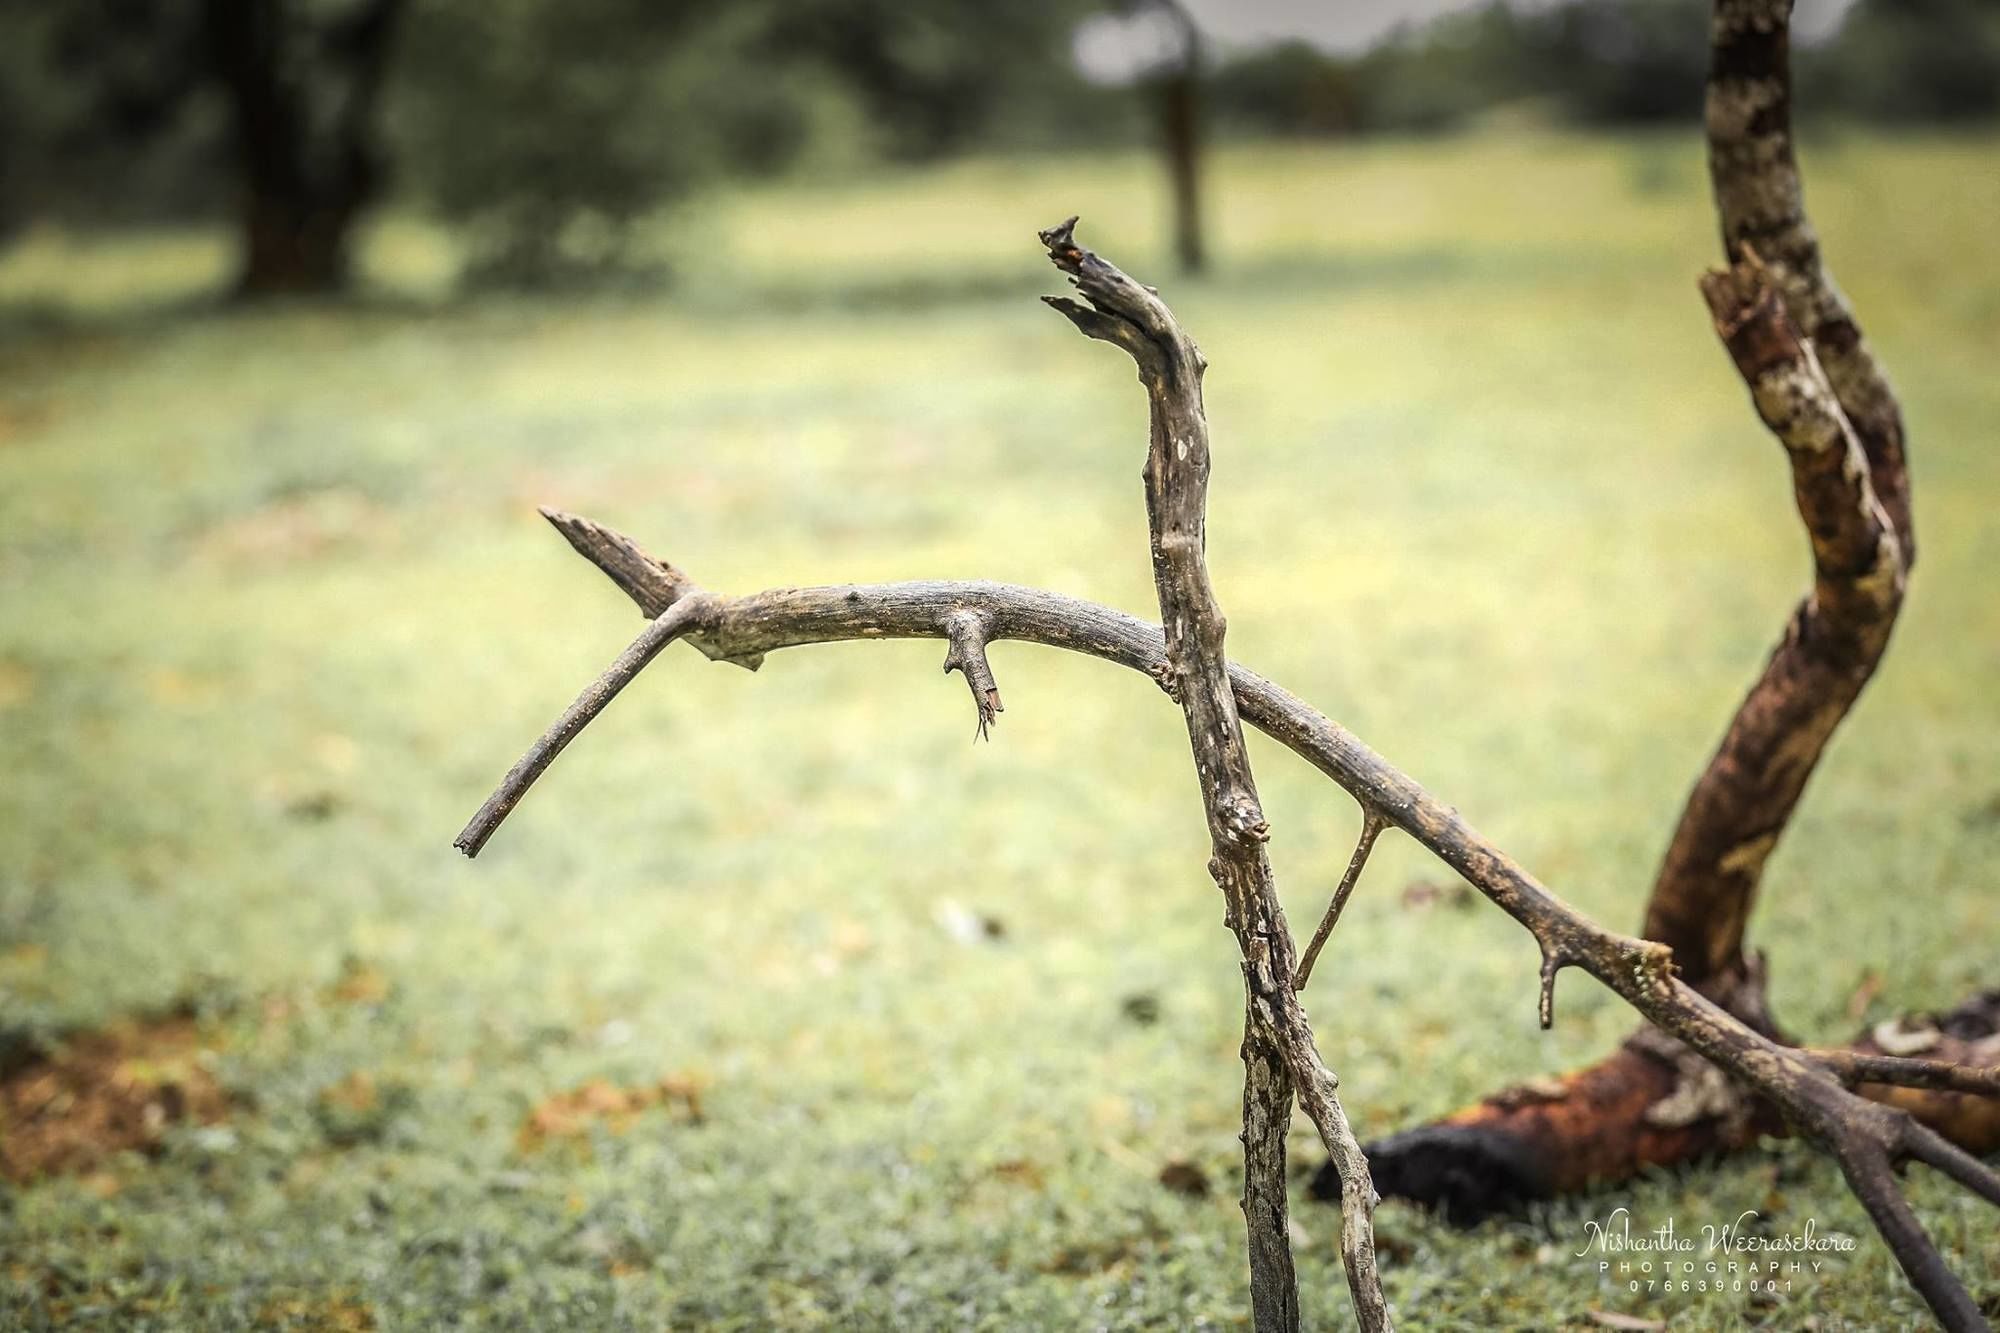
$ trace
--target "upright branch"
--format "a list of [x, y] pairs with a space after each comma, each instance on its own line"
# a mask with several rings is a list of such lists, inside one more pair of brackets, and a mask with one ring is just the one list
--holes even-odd
[[[1805, 210], [1790, 128], [1789, 0], [1715, 0], [1707, 107], [1709, 159], [1727, 266], [1700, 283], [1715, 325], [1764, 423], [1784, 448], [1813, 559], [1813, 584], [1693, 790], [1662, 864], [1646, 913], [1646, 936], [1668, 945], [1681, 980], [1765, 1035], [1776, 1031], [1765, 1010], [1760, 963], [1742, 943], [1761, 875], [1829, 739], [1881, 661], [1901, 602], [1914, 546], [1902, 425], [1895, 396], [1826, 268]], [[1802, 1127], [1834, 1155], [1906, 1273], [1948, 1328], [1983, 1328], [1984, 1321], [1902, 1200], [1890, 1172], [1907, 1158], [1927, 1161], [1985, 1195], [1990, 1185], [1961, 1176], [1968, 1158], [1931, 1128], [1990, 1146], [1999, 1117], [1978, 1096], [1987, 1074], [1930, 1061], [1921, 1071], [1862, 1050], [1822, 1055], [1811, 1080], [1782, 1091], [1751, 1066], [1641, 1005], [1662, 1031], [1642, 1031], [1606, 1060], [1545, 1088], [1508, 1089], [1450, 1118], [1371, 1147], [1387, 1190], [1456, 1205], [1464, 1215], [1750, 1142], [1759, 1130]], [[1899, 1119], [1821, 1085], [1828, 1072], [1895, 1108]], [[1733, 1088], [1708, 1061], [1735, 1076]]]
[[1901, 543], [1906, 566], [1914, 561], [1915, 545], [1900, 406], [1886, 374], [1872, 353], [1851, 308], [1824, 262], [1817, 234], [1806, 213], [1791, 124], [1793, 79], [1789, 59], [1790, 0], [1716, 0], [1711, 33], [1711, 61], [1706, 98], [1708, 160], [1725, 261], [1734, 262], [1750, 247], [1768, 264], [1796, 327], [1815, 345], [1828, 379], [1858, 437], [1869, 464], [1872, 482]]
[[1285, 1138], [1293, 1089], [1341, 1170], [1343, 1182], [1343, 1257], [1359, 1323], [1370, 1331], [1391, 1326], [1375, 1266], [1371, 1214], [1375, 1196], [1363, 1156], [1337, 1097], [1337, 1081], [1321, 1060], [1292, 982], [1299, 967], [1266, 849], [1269, 833], [1250, 766], [1224, 648], [1226, 622], [1205, 565], [1205, 513], [1211, 453], [1201, 387], [1206, 361], [1158, 295], [1074, 241], [1073, 218], [1040, 234], [1054, 264], [1068, 275], [1087, 305], [1065, 298], [1044, 298], [1089, 336], [1116, 344], [1133, 356], [1149, 400], [1151, 431], [1144, 476], [1153, 570], [1167, 656], [1161, 682], [1182, 707], [1206, 813], [1212, 855], [1207, 868], [1225, 897], [1226, 920], [1239, 941], [1246, 992], [1244, 1141], [1246, 1158], [1245, 1210], [1251, 1234], [1253, 1312], [1259, 1330], [1298, 1328], [1298, 1304], [1286, 1230]]
[[1805, 209], [1790, 127], [1789, 0], [1716, 0], [1707, 101], [1709, 163], [1728, 271], [1702, 280], [1716, 325], [1765, 422], [1788, 451], [1798, 506], [1811, 540], [1815, 581], [1689, 797], [1648, 902], [1644, 933], [1671, 946], [1684, 978], [1750, 1014], [1761, 1008], [1761, 995], [1735, 995], [1750, 979], [1743, 939], [1762, 873], [1830, 737], [1871, 677], [1889, 641], [1914, 546], [1902, 421], [1896, 398], [1826, 267]]

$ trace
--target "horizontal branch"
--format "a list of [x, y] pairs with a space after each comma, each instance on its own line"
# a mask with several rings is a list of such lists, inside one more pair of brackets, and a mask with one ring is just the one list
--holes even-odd
[[[1752, 1053], [1768, 1054], [1786, 1078], [1838, 1084], [1801, 1055], [1756, 1035], [1672, 977], [1667, 947], [1607, 930], [1565, 903], [1442, 803], [1345, 729], [1260, 675], [1232, 662], [1229, 677], [1241, 718], [1301, 756], [1383, 819], [1435, 854], [1537, 938], [1544, 954], [1583, 968], [1670, 1031], [1747, 1077]], [[947, 618], [970, 611], [984, 617], [987, 641], [1030, 641], [1099, 658], [1160, 679], [1168, 663], [1160, 627], [1099, 604], [1027, 587], [980, 581], [913, 581], [885, 584], [782, 588], [731, 599], [714, 595], [701, 627], [710, 655], [737, 660], [815, 643], [896, 638], [947, 638]], [[629, 595], [635, 592], [630, 573], [615, 564], [599, 565]], [[569, 535], [586, 522], [547, 510], [551, 521]], [[598, 542], [571, 543], [597, 564]]]
[[1865, 1083], [2000, 1097], [2000, 1068], [1969, 1066], [1940, 1061], [1872, 1054], [1839, 1049], [1813, 1048], [1808, 1053], [1848, 1085]]
[[[1288, 692], [1239, 665], [1229, 665], [1229, 680], [1241, 718], [1283, 744], [1435, 855], [1535, 936], [1544, 958], [1584, 969], [1655, 1024], [1780, 1107], [1791, 1121], [1834, 1155], [1916, 1286], [1950, 1329], [1979, 1327], [1976, 1307], [1942, 1263], [1921, 1255], [1923, 1230], [1895, 1190], [1886, 1163], [1916, 1155], [1963, 1177], [1964, 1165], [1905, 1112], [1859, 1099], [1811, 1056], [1758, 1033], [1675, 976], [1668, 947], [1609, 931], [1564, 902], [1445, 805], [1347, 731]], [[1100, 605], [1029, 588], [988, 582], [926, 581], [776, 589], [735, 599], [700, 593], [703, 651], [725, 660], [743, 660], [783, 648], [826, 642], [891, 638], [949, 638], [948, 618], [971, 611], [983, 617], [987, 639], [1033, 642], [1094, 656], [1162, 680], [1168, 663], [1160, 627]], [[607, 543], [588, 539], [571, 543], [594, 562]], [[630, 570], [605, 568], [616, 583], [632, 593]], [[548, 517], [568, 534], [587, 530], [552, 511]]]

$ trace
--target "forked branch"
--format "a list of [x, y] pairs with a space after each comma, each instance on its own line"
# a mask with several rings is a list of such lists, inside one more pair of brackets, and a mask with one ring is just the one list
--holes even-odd
[[[1236, 780], [1228, 751], [1242, 749], [1237, 717], [1296, 751], [1374, 813], [1431, 851], [1533, 934], [1543, 956], [1544, 1002], [1556, 971], [1574, 965], [1593, 975], [1687, 1049], [1721, 1066], [1834, 1156], [1912, 1282], [1952, 1333], [1986, 1327], [1979, 1310], [1918, 1224], [1898, 1190], [1893, 1170], [1907, 1159], [1924, 1161], [1989, 1199], [2000, 1199], [2000, 1178], [1899, 1109], [1870, 1102], [1847, 1090], [1829, 1063], [1769, 1039], [1675, 976], [1668, 947], [1607, 931], [1553, 894], [1443, 804], [1349, 733], [1274, 684], [1222, 659], [1220, 613], [1186, 600], [1201, 593], [1200, 510], [1148, 464], [1158, 579], [1171, 633], [1119, 612], [1046, 592], [1000, 584], [933, 582], [778, 589], [737, 599], [704, 592], [614, 531], [557, 511], [543, 511], [571, 542], [656, 618], [653, 626], [522, 760], [459, 842], [473, 855], [552, 758], [617, 688], [674, 637], [686, 637], [711, 658], [748, 664], [779, 648], [839, 640], [914, 637], [970, 642], [969, 617], [977, 617], [979, 643], [1019, 639], [1098, 656], [1147, 674], [1181, 698], [1198, 755], [1206, 748], [1224, 782], [1207, 802], [1233, 925], [1244, 940], [1254, 1042], [1247, 1041], [1246, 1142], [1254, 1175], [1269, 1185], [1269, 1153], [1286, 1105], [1279, 1080], [1295, 1085], [1346, 1179], [1344, 1245], [1361, 1318], [1387, 1317], [1367, 1299], [1373, 1273], [1355, 1262], [1368, 1206], [1365, 1163], [1343, 1158], [1345, 1123], [1291, 985], [1295, 972], [1291, 942], [1260, 864], [1267, 831], [1244, 763]], [[1200, 360], [1154, 294], [1105, 265], [1091, 306], [1058, 305], [1085, 331], [1132, 353], [1155, 403], [1154, 451], [1197, 457], [1196, 443], [1160, 408], [1159, 393], [1188, 394], [1198, 410]], [[1082, 276], [1092, 260], [1059, 228], [1048, 244]], [[1936, 1073], [1872, 1064], [1868, 1074], [1915, 1083]]]
[[[1856, 1137], [1853, 1131], [1828, 1132], [1844, 1110], [1872, 1110], [1808, 1053], [1768, 1040], [1674, 977], [1664, 947], [1606, 929], [1559, 898], [1441, 802], [1349, 732], [1280, 687], [1239, 665], [1230, 664], [1230, 681], [1241, 719], [1284, 745], [1438, 857], [1529, 931], [1544, 948], [1566, 953], [1659, 1028], [1716, 1061], [1825, 1146]], [[947, 639], [947, 617], [969, 608], [987, 616], [990, 641], [1027, 641], [1097, 657], [1158, 680], [1167, 662], [1161, 629], [1111, 608], [1039, 590], [997, 583], [935, 581], [777, 589], [736, 598], [711, 593], [703, 631], [716, 657], [731, 660], [817, 643], [912, 638]], [[554, 525], [644, 610], [643, 591], [607, 552], [636, 549], [630, 540], [601, 526], [555, 510], [543, 511]], [[1856, 1147], [1862, 1159], [1887, 1163], [1891, 1138]], [[1885, 1083], [1925, 1083], [1891, 1069], [1877, 1069]], [[1979, 1328], [1982, 1324], [1946, 1321], [1949, 1328]], [[1873, 1108], [1903, 1119], [1901, 1111]]]
[[1210, 871], [1227, 904], [1226, 920], [1238, 939], [1246, 992], [1245, 1212], [1251, 1235], [1253, 1314], [1259, 1331], [1298, 1328], [1298, 1301], [1286, 1230], [1285, 1134], [1292, 1088], [1321, 1137], [1343, 1180], [1342, 1255], [1359, 1325], [1372, 1333], [1392, 1326], [1376, 1268], [1371, 1216], [1376, 1197], [1363, 1155], [1337, 1095], [1337, 1081], [1322, 1061], [1293, 981], [1299, 966], [1266, 848], [1269, 836], [1248, 757], [1224, 649], [1227, 626], [1205, 562], [1205, 524], [1211, 445], [1201, 390], [1206, 361], [1159, 296], [1075, 241], [1073, 217], [1040, 235], [1054, 265], [1067, 274], [1088, 305], [1062, 298], [1044, 298], [1088, 335], [1120, 346], [1134, 356], [1150, 407], [1150, 441], [1143, 475], [1156, 594], [1163, 624], [1167, 674], [1184, 715], [1211, 839]]

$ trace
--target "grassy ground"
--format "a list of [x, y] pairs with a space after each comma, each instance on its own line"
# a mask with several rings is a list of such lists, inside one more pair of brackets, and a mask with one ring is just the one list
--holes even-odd
[[[0, 261], [0, 295], [43, 312], [0, 347], [0, 1002], [9, 1029], [54, 1033], [192, 1005], [206, 1073], [236, 1100], [226, 1121], [169, 1129], [163, 1150], [0, 1191], [0, 1323], [202, 1326], [1216, 1327], [1247, 1321], [1234, 1167], [1238, 991], [1177, 720], [1148, 681], [1032, 647], [995, 650], [1009, 711], [984, 746], [935, 644], [846, 645], [777, 655], [756, 677], [670, 653], [563, 760], [475, 865], [448, 841], [518, 751], [637, 628], [629, 607], [533, 516], [548, 501], [621, 525], [717, 588], [926, 575], [998, 577], [1149, 609], [1139, 482], [1144, 410], [1128, 367], [1030, 299], [1053, 285], [1031, 231], [1079, 210], [1086, 239], [1161, 284], [1207, 349], [1218, 456], [1211, 548], [1237, 654], [1355, 727], [1584, 909], [1631, 926], [1680, 799], [1805, 581], [1805, 553], [1777, 447], [1758, 430], [1691, 285], [1713, 248], [1697, 141], [1560, 140], [1231, 151], [1214, 164], [1216, 273], [1179, 282], [1163, 266], [1152, 165], [1138, 158], [986, 162], [857, 186], [793, 186], [712, 206], [713, 265], [658, 301], [171, 313], [224, 259], [213, 237], [85, 244], [42, 235]], [[1783, 1017], [1809, 1037], [1846, 1036], [1851, 996], [1879, 973], [1875, 1016], [1991, 983], [2000, 839], [2000, 525], [2000, 376], [2000, 144], [1866, 141], [1814, 146], [1806, 166], [1829, 250], [1906, 395], [1924, 555], [1897, 644], [1774, 859], [1758, 925]], [[1787, 1148], [1459, 1235], [1395, 1204], [1381, 1211], [1391, 1294], [1409, 1328], [1543, 1327], [1619, 1310], [1695, 1328], [1917, 1328], [1917, 1305], [1825, 1163]], [[1536, 1031], [1532, 942], [1486, 904], [1405, 892], [1441, 870], [1389, 838], [1314, 983], [1310, 1004], [1365, 1135], [1602, 1052], [1630, 1023], [1607, 992], [1566, 979], [1553, 1034]], [[1618, 1206], [1686, 1233], [1746, 1210], [1862, 1240], [1777, 1298], [1631, 1292], [1581, 1256], [1584, 1222]], [[1350, 802], [1287, 754], [1254, 747], [1295, 923], [1317, 914], [1359, 823]], [[2000, 1298], [2000, 1227], [1921, 1176], [1922, 1215], [1977, 1293]], [[1308, 1318], [1326, 1328], [1345, 1319], [1332, 1210], [1297, 1210]], [[415, 228], [388, 227], [369, 253], [383, 283], [436, 283], [443, 250]], [[1214, 1186], [1194, 1199], [1155, 1179], [1182, 1158]], [[1005, 932], [967, 944], [948, 926], [971, 913]]]

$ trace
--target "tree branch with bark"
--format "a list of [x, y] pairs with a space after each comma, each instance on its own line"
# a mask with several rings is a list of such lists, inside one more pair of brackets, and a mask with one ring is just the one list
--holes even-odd
[[[1832, 1112], [1854, 1110], [1900, 1116], [1894, 1108], [1875, 1106], [1845, 1091], [1838, 1076], [1810, 1053], [1783, 1046], [1753, 1030], [1673, 976], [1664, 946], [1611, 932], [1564, 902], [1440, 801], [1341, 726], [1258, 674], [1232, 662], [1228, 676], [1240, 718], [1282, 744], [1449, 865], [1530, 932], [1546, 955], [1561, 956], [1603, 982], [1670, 1036], [1709, 1056], [1813, 1131]], [[545, 508], [550, 523], [655, 622], [682, 599], [700, 608], [681, 636], [713, 660], [748, 661], [778, 650], [828, 642], [921, 638], [949, 641], [951, 619], [970, 610], [986, 619], [989, 642], [1024, 641], [1081, 653], [1127, 667], [1157, 681], [1171, 677], [1161, 628], [1098, 604], [1016, 585], [973, 581], [935, 581], [786, 588], [734, 597], [706, 591], [673, 566], [650, 559], [632, 539], [585, 518]], [[457, 846], [469, 851], [483, 846], [546, 763], [523, 762], [503, 786], [460, 835]], [[1867, 1071], [1885, 1084], [1923, 1088], [1934, 1081], [1933, 1061], [1909, 1060], [1910, 1068], [1885, 1065]], [[531, 762], [575, 731], [558, 724], [525, 757]], [[587, 690], [594, 717], [611, 695]], [[670, 583], [679, 590], [665, 603], [660, 590]], [[640, 643], [660, 632], [650, 622]]]
[[[1781, 1031], [1766, 1007], [1762, 959], [1743, 942], [1764, 871], [1832, 735], [1874, 674], [1888, 646], [1916, 549], [1903, 426], [1896, 396], [1828, 269], [1807, 213], [1792, 139], [1787, 0], [1716, 0], [1706, 115], [1710, 171], [1727, 266], [1700, 280], [1713, 324], [1763, 423], [1784, 449], [1812, 560], [1812, 583], [1688, 797], [1645, 908], [1644, 934], [1670, 947], [1679, 976], [1751, 1027], [1776, 1038]], [[1434, 1205], [1464, 1223], [1536, 1198], [1611, 1183], [1648, 1169], [1744, 1148], [1764, 1132], [1785, 1132], [1789, 1118], [1752, 1084], [1718, 1084], [1707, 1061], [1645, 1029], [1600, 1063], [1557, 1080], [1507, 1089], [1437, 1122], [1368, 1145], [1382, 1192]], [[1979, 997], [1956, 1012], [1950, 1047], [1961, 1063], [1933, 1060], [1931, 1070], [1896, 1069], [1895, 1087], [1861, 1072], [1891, 1069], [1871, 1038], [1819, 1058], [1868, 1098], [1893, 1104], [1972, 1152], [2000, 1149], [2000, 1110], [1991, 1082], [1962, 1063], [1991, 1065], [2000, 1053], [2000, 1008]]]
[[1075, 217], [1039, 235], [1054, 261], [1085, 299], [1043, 298], [1090, 337], [1112, 343], [1132, 354], [1150, 404], [1150, 440], [1144, 474], [1151, 556], [1166, 651], [1160, 684], [1182, 707], [1205, 808], [1212, 852], [1207, 868], [1225, 897], [1227, 922], [1239, 944], [1246, 995], [1244, 1141], [1246, 1173], [1243, 1207], [1250, 1230], [1253, 1314], [1258, 1328], [1296, 1329], [1299, 1322], [1297, 1288], [1287, 1233], [1286, 1139], [1293, 1095], [1317, 1129], [1343, 1181], [1342, 1255], [1358, 1321], [1368, 1331], [1391, 1327], [1376, 1268], [1370, 1215], [1376, 1199], [1366, 1163], [1337, 1095], [1337, 1081], [1321, 1060], [1293, 982], [1300, 968], [1265, 847], [1271, 833], [1257, 794], [1224, 652], [1226, 621], [1206, 567], [1205, 521], [1211, 447], [1201, 388], [1207, 362], [1159, 296], [1075, 242]]
[[[1285, 1135], [1295, 1094], [1333, 1158], [1321, 1186], [1343, 1201], [1343, 1257], [1361, 1326], [1388, 1328], [1370, 1237], [1375, 1185], [1445, 1204], [1523, 1197], [1751, 1141], [1759, 1131], [1791, 1128], [1834, 1157], [1911, 1282], [1949, 1330], [1985, 1328], [1983, 1316], [1902, 1198], [1894, 1172], [1921, 1160], [1989, 1200], [2000, 1201], [2000, 1177], [1965, 1150], [1999, 1133], [1999, 1011], [1955, 1014], [1922, 1045], [1813, 1052], [1784, 1043], [1763, 1011], [1760, 964], [1740, 944], [1759, 873], [1827, 739], [1881, 657], [1902, 594], [1911, 546], [1895, 402], [1818, 263], [1792, 189], [1752, 190], [1736, 178], [1753, 165], [1790, 172], [1788, 138], [1782, 151], [1716, 152], [1718, 201], [1726, 218], [1753, 218], [1772, 253], [1732, 235], [1732, 265], [1702, 279], [1713, 320], [1764, 421], [1785, 448], [1814, 559], [1814, 584], [1691, 799], [1660, 882], [1653, 896], [1665, 925], [1643, 940], [1608, 931], [1556, 896], [1441, 802], [1326, 716], [1224, 656], [1225, 624], [1204, 560], [1209, 436], [1200, 392], [1206, 361], [1157, 294], [1074, 242], [1074, 218], [1041, 237], [1084, 299], [1046, 298], [1088, 336], [1117, 345], [1135, 360], [1152, 418], [1145, 483], [1160, 627], [1095, 604], [1023, 587], [973, 581], [782, 588], [737, 598], [711, 593], [614, 530], [555, 509], [543, 514], [651, 618], [645, 631], [513, 768], [456, 842], [475, 855], [558, 753], [669, 643], [684, 638], [711, 659], [755, 668], [770, 651], [820, 642], [919, 637], [946, 641], [945, 669], [964, 672], [982, 737], [1000, 709], [986, 646], [1012, 638], [1077, 651], [1149, 674], [1181, 708], [1202, 792], [1216, 880], [1241, 952], [1246, 1001], [1243, 1137], [1253, 1313], [1259, 1330], [1296, 1328], [1300, 1312], [1286, 1231]], [[1538, 1020], [1549, 1027], [1559, 972], [1578, 967], [1615, 992], [1650, 1023], [1610, 1059], [1554, 1087], [1509, 1091], [1449, 1121], [1395, 1137], [1371, 1166], [1356, 1143], [1298, 997], [1382, 829], [1410, 835], [1531, 933], [1542, 957]], [[1248, 722], [1310, 762], [1362, 805], [1363, 836], [1303, 961], [1288, 931], [1265, 846], [1269, 834], [1243, 743]], [[1783, 58], [1782, 6], [1719, 0], [1710, 132], [1784, 133], [1758, 59]]]

